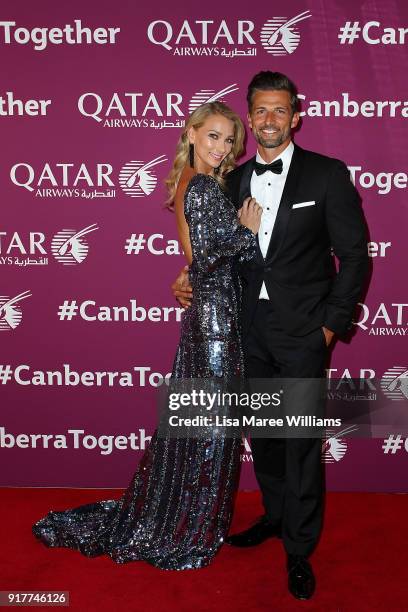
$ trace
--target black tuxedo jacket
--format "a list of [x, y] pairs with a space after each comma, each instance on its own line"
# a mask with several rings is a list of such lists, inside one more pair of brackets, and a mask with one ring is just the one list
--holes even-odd
[[[341, 336], [352, 326], [351, 320], [368, 270], [368, 262], [366, 229], [359, 196], [350, 179], [349, 172], [344, 162], [305, 150], [296, 145], [294, 151], [265, 260], [258, 246], [256, 258], [241, 265], [243, 284], [242, 318], [244, 336], [248, 331], [252, 321], [263, 280], [265, 283], [269, 297], [280, 317], [282, 327], [289, 335], [302, 336], [323, 325]], [[238, 209], [244, 199], [250, 195], [250, 183], [255, 161], [254, 157], [227, 175], [226, 186], [229, 196]], [[339, 261], [338, 272], [331, 252], [331, 247]], [[302, 203], [310, 203], [304, 206], [292, 206]]]

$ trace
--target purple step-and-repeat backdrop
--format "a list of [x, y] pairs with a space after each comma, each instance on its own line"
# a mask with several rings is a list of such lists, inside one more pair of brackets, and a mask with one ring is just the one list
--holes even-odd
[[[299, 85], [303, 122], [295, 140], [300, 146], [345, 160], [361, 196], [370, 232], [368, 248], [373, 266], [371, 284], [360, 308], [352, 342], [336, 342], [328, 373], [332, 377], [395, 380], [408, 369], [408, 301], [406, 275], [408, 83], [406, 77], [408, 29], [408, 6], [404, 0], [290, 0], [283, 5], [262, 0], [254, 7], [240, 0], [227, 5], [210, 0], [203, 4], [155, 2], [154, 8], [133, 1], [59, 4], [48, 0], [28, 5], [3, 4], [0, 17], [0, 53], [3, 69], [0, 93], [1, 164], [0, 273], [0, 447], [2, 462], [0, 485], [121, 487], [127, 484], [155, 427], [157, 387], [171, 369], [178, 338], [181, 312], [170, 293], [170, 286], [184, 262], [177, 239], [174, 215], [164, 209], [164, 179], [170, 168], [178, 136], [189, 112], [208, 99], [222, 99], [246, 118], [245, 89], [252, 75], [265, 68], [288, 74]], [[333, 490], [406, 491], [407, 442], [384, 445], [384, 439], [350, 440], [337, 438], [324, 447], [328, 486]], [[255, 487], [249, 444], [243, 447], [242, 487]], [[392, 398], [404, 397], [404, 385], [396, 384]], [[246, 156], [254, 155], [255, 145], [249, 134]]]

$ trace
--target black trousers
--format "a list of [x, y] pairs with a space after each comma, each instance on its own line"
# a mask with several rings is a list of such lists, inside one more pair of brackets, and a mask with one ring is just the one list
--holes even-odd
[[[315, 547], [321, 531], [323, 508], [323, 473], [321, 457], [322, 442], [320, 438], [289, 438], [285, 439], [271, 438], [252, 438], [251, 443], [255, 472], [262, 494], [266, 515], [272, 523], [281, 526], [283, 542], [287, 553], [308, 556]], [[282, 330], [278, 315], [268, 300], [259, 300], [253, 323], [244, 341], [247, 378], [323, 378], [327, 352], [324, 334], [321, 328], [301, 337], [290, 336]]]

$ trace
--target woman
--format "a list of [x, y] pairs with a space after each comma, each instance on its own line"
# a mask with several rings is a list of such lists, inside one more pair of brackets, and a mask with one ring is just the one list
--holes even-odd
[[[240, 438], [215, 435], [173, 437], [156, 431], [128, 488], [120, 500], [107, 500], [59, 512], [51, 512], [33, 526], [33, 533], [48, 546], [64, 546], [77, 549], [88, 557], [107, 553], [115, 561], [121, 563], [133, 560], [144, 560], [160, 568], [178, 570], [203, 567], [210, 562], [220, 547], [228, 530], [239, 476]], [[190, 265], [190, 279], [194, 292], [192, 305], [183, 315], [180, 341], [174, 363], [172, 375], [175, 382], [185, 379], [201, 379], [224, 382], [243, 374], [243, 359], [239, 328], [239, 310], [240, 288], [237, 266], [239, 258], [252, 257], [262, 209], [253, 201], [245, 203], [238, 216], [222, 189], [224, 174], [232, 168], [243, 147], [244, 130], [241, 120], [224, 103], [212, 102], [199, 107], [190, 117], [180, 138], [173, 167], [167, 181], [170, 203], [174, 202], [180, 239]]]

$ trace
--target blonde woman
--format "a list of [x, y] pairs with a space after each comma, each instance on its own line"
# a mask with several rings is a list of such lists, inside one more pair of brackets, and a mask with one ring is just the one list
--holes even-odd
[[[106, 554], [119, 563], [135, 560], [144, 560], [159, 568], [179, 570], [197, 568], [208, 565], [222, 544], [229, 528], [239, 476], [241, 438], [211, 433], [211, 426], [204, 436], [187, 435], [176, 437], [155, 433], [127, 490], [119, 501], [109, 500], [58, 512], [51, 512], [33, 526], [33, 533], [47, 546], [65, 546], [78, 549], [87, 556]], [[243, 148], [244, 129], [240, 118], [223, 103], [213, 102], [199, 107], [190, 117], [179, 140], [173, 167], [167, 180], [169, 204], [175, 211], [179, 235], [189, 266], [189, 276], [193, 291], [192, 302], [182, 320], [180, 340], [173, 367], [173, 381], [178, 382], [196, 380], [225, 383], [243, 375], [243, 356], [239, 326], [240, 284], [237, 266], [239, 261], [251, 258], [255, 250], [262, 209], [253, 199], [248, 199], [238, 213], [223, 191], [224, 176], [234, 165]]]

